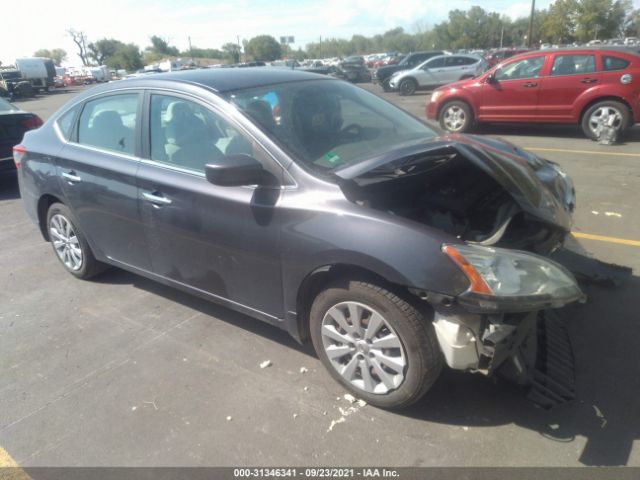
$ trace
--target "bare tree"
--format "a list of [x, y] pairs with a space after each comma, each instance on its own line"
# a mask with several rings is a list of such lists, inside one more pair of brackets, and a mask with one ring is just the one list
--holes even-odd
[[67, 32], [72, 38], [72, 39], [77, 46], [79, 51], [78, 55], [80, 58], [84, 66], [89, 66], [87, 54], [87, 49], [86, 44], [87, 38], [84, 32], [73, 29], [68, 29]]

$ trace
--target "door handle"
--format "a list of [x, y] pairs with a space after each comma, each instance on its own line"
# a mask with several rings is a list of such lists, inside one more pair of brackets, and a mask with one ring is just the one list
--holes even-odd
[[581, 80], [581, 83], [588, 84], [594, 83], [598, 81], [597, 79], [593, 78], [586, 78]]
[[62, 177], [66, 179], [69, 183], [78, 183], [82, 181], [81, 177], [77, 176], [73, 170], [69, 172], [64, 172], [62, 173]]
[[155, 193], [146, 192], [142, 192], [142, 195], [144, 199], [156, 205], [168, 205], [172, 203], [172, 202], [173, 201], [166, 197], [159, 195]]
[[532, 88], [537, 87], [538, 84], [533, 82], [528, 82], [524, 84], [523, 87], [528, 88]]

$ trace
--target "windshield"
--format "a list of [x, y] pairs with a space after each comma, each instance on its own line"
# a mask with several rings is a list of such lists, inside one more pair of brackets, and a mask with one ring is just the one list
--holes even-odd
[[4, 113], [7, 112], [12, 112], [19, 111], [19, 109], [12, 104], [1, 98], [0, 99], [0, 112]]
[[379, 155], [409, 144], [433, 138], [436, 133], [420, 121], [377, 96], [346, 82], [326, 80], [314, 80], [291, 83], [287, 83], [231, 92], [228, 99], [254, 120], [261, 128], [294, 157], [299, 164], [320, 173], [325, 173], [331, 170], [356, 164], [374, 155]]

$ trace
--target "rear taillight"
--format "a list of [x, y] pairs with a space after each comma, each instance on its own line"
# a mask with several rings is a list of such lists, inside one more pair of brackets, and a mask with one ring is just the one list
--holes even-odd
[[13, 147], [13, 157], [16, 168], [17, 169], [19, 169], [21, 165], [21, 162], [25, 155], [26, 155], [27, 151], [25, 147], [21, 145], [17, 145]]
[[40, 127], [41, 125], [42, 127], [43, 121], [36, 115], [34, 115], [30, 117], [25, 119], [21, 122], [24, 127], [29, 130], [35, 129]]

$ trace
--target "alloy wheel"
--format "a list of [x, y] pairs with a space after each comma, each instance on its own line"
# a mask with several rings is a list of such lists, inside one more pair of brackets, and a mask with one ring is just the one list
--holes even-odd
[[404, 347], [399, 337], [383, 316], [369, 306], [356, 302], [348, 301], [337, 304], [329, 309], [322, 320], [321, 335], [324, 350], [333, 368], [348, 382], [355, 387], [368, 393], [377, 394], [385, 394], [398, 388], [403, 382], [407, 364]]
[[62, 262], [69, 270], [76, 271], [81, 270], [83, 263], [83, 253], [78, 238], [70, 221], [64, 216], [60, 214], [56, 214], [51, 217], [49, 224], [49, 229], [50, 237], [57, 255]]
[[622, 114], [618, 109], [611, 106], [606, 106], [606, 105], [596, 109], [589, 118], [589, 127], [596, 136], [599, 136], [603, 128], [607, 126], [612, 127], [618, 131], [621, 127], [623, 120]]
[[443, 114], [443, 122], [446, 127], [448, 131], [456, 132], [462, 130], [466, 122], [466, 113], [461, 107], [456, 105], [452, 105], [445, 110]]

